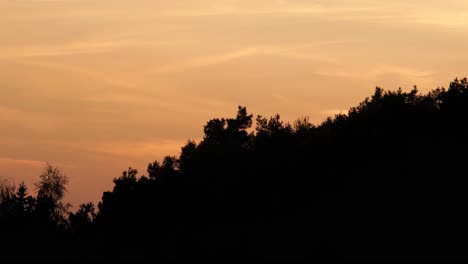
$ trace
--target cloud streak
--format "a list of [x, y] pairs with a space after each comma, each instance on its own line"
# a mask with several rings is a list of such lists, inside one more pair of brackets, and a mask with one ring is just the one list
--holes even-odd
[[215, 55], [209, 55], [198, 57], [188, 59], [184, 61], [169, 64], [158, 67], [149, 71], [150, 74], [167, 74], [180, 72], [203, 67], [219, 65], [243, 58], [255, 56], [263, 56], [286, 57], [291, 59], [306, 60], [319, 61], [331, 63], [338, 63], [331, 55], [327, 55], [316, 52], [297, 51], [300, 49], [305, 47], [325, 45], [328, 43], [340, 43], [336, 41], [331, 41], [329, 42], [321, 43], [295, 46], [295, 45], [283, 47], [279, 46], [268, 46], [248, 47]]
[[13, 123], [17, 125], [20, 124], [27, 124], [31, 129], [38, 128], [40, 129], [44, 127], [49, 127], [53, 126], [56, 122], [52, 117], [36, 112], [26, 111], [19, 109], [0, 105], [0, 122], [5, 123]]
[[150, 71], [150, 73], [161, 74], [173, 73], [191, 69], [196, 68], [202, 67], [222, 64], [230, 61], [244, 57], [250, 56], [258, 53], [258, 50], [254, 48], [248, 48], [224, 54], [199, 57], [187, 60], [182, 62], [171, 64], [165, 65], [154, 69]]
[[28, 160], [18, 159], [4, 158], [0, 157], [0, 166], [19, 166], [38, 167], [43, 167], [46, 163], [47, 162], [36, 160]]
[[12, 59], [17, 58], [42, 57], [57, 56], [80, 55], [90, 54], [107, 53], [115, 52], [124, 48], [134, 47], [135, 48], [140, 48], [143, 46], [148, 46], [167, 45], [167, 43], [154, 41], [128, 40], [103, 40], [101, 41], [91, 41], [74, 43], [52, 46], [53, 45], [45, 46], [36, 46], [38, 45], [3, 47], [0, 50], [0, 58]]

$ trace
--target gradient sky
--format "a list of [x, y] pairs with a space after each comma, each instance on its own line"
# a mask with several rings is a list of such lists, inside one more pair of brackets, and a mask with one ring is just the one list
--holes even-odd
[[46, 161], [60, 166], [71, 179], [68, 198], [73, 204], [99, 200], [103, 192], [112, 188], [112, 180], [130, 165], [146, 173], [146, 164], [167, 154], [177, 154], [187, 139], [201, 140], [203, 124], [211, 118], [233, 116], [239, 105], [245, 105], [251, 113], [269, 116], [279, 112], [286, 121], [307, 115], [315, 123], [357, 104], [378, 86], [388, 89], [402, 88], [409, 91], [415, 83], [422, 92], [447, 84], [456, 77], [465, 77], [468, 63], [468, 0], [352, 0], [173, 0], [0, 0], [0, 176], [18, 182], [23, 180], [32, 188]]

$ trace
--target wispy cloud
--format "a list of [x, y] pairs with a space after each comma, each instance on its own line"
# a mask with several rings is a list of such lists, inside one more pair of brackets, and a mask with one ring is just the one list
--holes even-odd
[[308, 47], [325, 45], [329, 43], [337, 43], [336, 41], [302, 45], [278, 46], [258, 46], [241, 48], [237, 50], [231, 51], [224, 53], [191, 58], [186, 60], [165, 65], [155, 68], [149, 71], [150, 74], [164, 74], [175, 73], [197, 68], [223, 64], [238, 59], [260, 55], [278, 57], [285, 57], [290, 59], [320, 61], [330, 63], [336, 63], [338, 62], [332, 55], [316, 51], [304, 51], [304, 48]]
[[334, 117], [335, 115], [342, 114], [346, 113], [347, 112], [342, 110], [344, 109], [326, 109], [319, 111], [320, 115], [322, 115], [328, 117]]
[[89, 41], [72, 43], [68, 43], [60, 45], [54, 45], [40, 46], [36, 45], [20, 46], [5, 46], [0, 48], [0, 58], [17, 58], [40, 57], [60, 56], [67, 55], [94, 54], [99, 53], [107, 53], [114, 52], [122, 48], [129, 47], [139, 47], [147, 45], [156, 46], [154, 45], [166, 44], [160, 41], [156, 41], [126, 40], [102, 40], [100, 41]]
[[14, 108], [0, 105], [0, 122], [6, 122], [18, 124], [27, 124], [31, 129], [35, 128], [39, 128], [50, 127], [57, 122], [52, 117], [41, 113], [22, 110], [18, 108]]
[[182, 62], [165, 65], [154, 69], [149, 71], [151, 73], [158, 74], [171, 73], [178, 72], [194, 68], [198, 68], [201, 67], [221, 64], [240, 58], [249, 56], [258, 53], [258, 50], [255, 48], [248, 48], [232, 52], [218, 55], [213, 55], [202, 57], [193, 58]]
[[[181, 147], [186, 143], [186, 138], [178, 140], [174, 139], [154, 138], [156, 139], [126, 141], [111, 139], [107, 141], [89, 140], [78, 140], [73, 142], [68, 140], [51, 139], [47, 140], [37, 140], [35, 144], [46, 145], [53, 149], [61, 149], [67, 152], [73, 152], [76, 157], [92, 156], [107, 157], [134, 158], [159, 158], [165, 155], [178, 155]], [[41, 167], [47, 162], [40, 160], [30, 160], [16, 159], [4, 157], [0, 157], [0, 164], [19, 165], [37, 166]], [[68, 167], [72, 165], [67, 164]]]
[[9, 158], [4, 158], [0, 157], [0, 167], [5, 166], [14, 166], [12, 165], [24, 166], [41, 167], [45, 165], [46, 161], [34, 160], [15, 159]]
[[15, 64], [31, 66], [40, 69], [47, 69], [53, 72], [58, 72], [67, 73], [80, 76], [85, 79], [90, 79], [97, 84], [104, 84], [116, 87], [131, 88], [135, 88], [135, 84], [125, 81], [120, 78], [114, 78], [105, 74], [101, 72], [95, 71], [90, 70], [83, 67], [72, 66], [62, 63], [57, 63], [45, 61], [27, 60], [15, 60], [7, 59], [6, 62], [11, 62], [11, 64]]
[[147, 141], [143, 142], [113, 142], [97, 143], [88, 145], [88, 151], [96, 152], [102, 154], [124, 157], [131, 157], [133, 158], [138, 157], [142, 158], [155, 157], [160, 157], [166, 155], [178, 155], [181, 147], [185, 144], [186, 140], [161, 140], [151, 142]]
[[312, 73], [322, 76], [347, 78], [356, 79], [367, 79], [371, 77], [377, 77], [382, 75], [391, 74], [396, 74], [410, 78], [428, 78], [434, 75], [436, 73], [433, 71], [425, 70], [421, 69], [402, 66], [392, 65], [381, 65], [377, 66], [373, 65], [365, 66], [359, 66], [348, 65], [346, 70], [316, 70]]
[[331, 7], [318, 2], [274, 1], [269, 1], [262, 0], [260, 1], [239, 1], [233, 2], [223, 1], [219, 1], [214, 5], [201, 5], [197, 8], [170, 10], [165, 10], [160, 14], [169, 17], [192, 17], [215, 16], [264, 15], [326, 15], [335, 14], [352, 13], [375, 10], [375, 8], [368, 5], [366, 6], [354, 6], [338, 5]]
[[392, 73], [393, 74], [398, 74], [411, 77], [414, 78], [426, 78], [430, 77], [435, 73], [432, 71], [419, 69], [405, 66], [391, 65], [381, 65], [370, 73], [376, 76], [384, 74]]

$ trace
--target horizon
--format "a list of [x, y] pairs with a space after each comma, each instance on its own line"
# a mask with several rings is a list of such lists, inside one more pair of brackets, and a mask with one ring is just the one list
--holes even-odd
[[130, 166], [139, 170], [139, 175], [146, 174], [147, 164], [168, 155], [177, 155], [188, 139], [201, 140], [205, 123], [212, 118], [234, 116], [238, 105], [246, 106], [249, 113], [268, 117], [279, 113], [284, 121], [291, 121], [307, 115], [314, 124], [358, 104], [378, 86], [388, 90], [402, 89], [408, 92], [415, 84], [422, 93], [440, 87], [446, 87], [455, 77], [464, 78], [467, 74], [463, 66], [468, 63], [464, 50], [468, 43], [468, 27], [465, 21], [468, 3], [460, 0], [438, 1], [394, 1], [390, 3], [368, 0], [350, 2], [339, 0], [323, 1], [228, 1], [181, 1], [174, 3], [144, 0], [136, 3], [120, 0], [105, 0], [97, 2], [89, 0], [0, 0], [1, 23], [0, 32], [0, 60], [2, 96], [0, 100], [0, 120], [5, 128], [0, 135], [0, 178], [13, 179], [17, 184], [24, 180], [31, 191], [46, 162], [59, 166], [70, 179], [67, 198], [76, 208], [81, 203], [100, 200], [102, 193], [112, 188], [112, 180]]

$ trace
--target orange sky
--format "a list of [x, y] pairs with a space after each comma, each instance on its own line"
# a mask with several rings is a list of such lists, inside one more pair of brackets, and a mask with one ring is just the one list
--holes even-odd
[[366, 0], [182, 0], [175, 1], [142, 0], [0, 0], [0, 177], [9, 178], [17, 182], [24, 180], [32, 187], [46, 161], [59, 165], [71, 179], [68, 200], [74, 204], [100, 199], [102, 192], [112, 188], [112, 180], [130, 165], [144, 173], [148, 163], [167, 154], [176, 154], [187, 139], [201, 139], [203, 125], [211, 118], [235, 115], [237, 105], [245, 105], [251, 113], [269, 116], [278, 112], [288, 121], [307, 114], [316, 124], [328, 116], [355, 105], [379, 86], [388, 89], [402, 88], [409, 89], [415, 84], [423, 91], [448, 84], [453, 78], [467, 76], [468, 54], [468, 2], [464, 0], [396, 0], [392, 1]]

